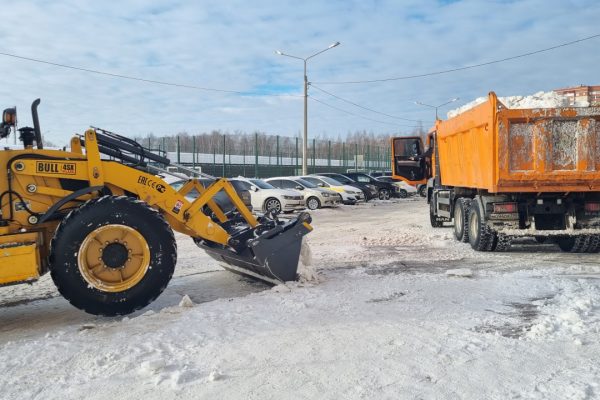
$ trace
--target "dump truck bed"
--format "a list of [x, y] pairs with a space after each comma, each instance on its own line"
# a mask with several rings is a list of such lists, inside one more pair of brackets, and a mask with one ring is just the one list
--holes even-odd
[[447, 121], [438, 121], [436, 125], [438, 145], [437, 161], [440, 168], [441, 184], [448, 186], [486, 190], [491, 193], [512, 192], [580, 192], [600, 190], [600, 107], [566, 108], [507, 109], [492, 91], [487, 101]]

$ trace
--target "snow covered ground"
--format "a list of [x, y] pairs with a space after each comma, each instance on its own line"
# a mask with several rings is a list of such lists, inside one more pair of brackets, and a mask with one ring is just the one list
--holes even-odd
[[[186, 237], [178, 237], [179, 255], [177, 274], [163, 295], [147, 309], [126, 318], [98, 318], [79, 311], [60, 298], [47, 277], [31, 286], [0, 288], [0, 392], [5, 399], [398, 399], [600, 399], [600, 258], [599, 254], [566, 255], [550, 244], [540, 245], [524, 240], [506, 253], [474, 253], [467, 244], [454, 242], [449, 228], [434, 229], [429, 226], [427, 205], [421, 198], [383, 202], [313, 212], [315, 231], [309, 235], [314, 265], [319, 270], [320, 282], [268, 287], [224, 272]], [[187, 295], [194, 304], [181, 300]]]

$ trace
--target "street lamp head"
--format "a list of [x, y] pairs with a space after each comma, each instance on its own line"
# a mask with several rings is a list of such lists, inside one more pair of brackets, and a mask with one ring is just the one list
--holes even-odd
[[333, 43], [328, 47], [329, 49], [337, 46], [341, 44], [339, 41], [335, 41], [337, 42]]
[[283, 55], [283, 54], [280, 50], [276, 50], [275, 53], [275, 54], [279, 55]]
[[458, 98], [460, 97], [457, 97], [452, 99], [451, 98], [450, 102], [454, 102], [460, 99]]

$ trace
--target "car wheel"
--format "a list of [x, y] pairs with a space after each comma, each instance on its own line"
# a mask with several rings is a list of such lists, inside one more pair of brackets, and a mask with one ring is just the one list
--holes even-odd
[[277, 213], [280, 213], [282, 209], [280, 201], [275, 198], [268, 198], [265, 202], [264, 209], [267, 213], [273, 211]]
[[402, 198], [407, 198], [408, 196], [408, 194], [406, 190], [402, 189], [399, 192], [399, 197]]
[[310, 210], [315, 210], [321, 207], [321, 205], [319, 199], [315, 197], [309, 197], [307, 201], [307, 208]]
[[389, 200], [390, 198], [390, 194], [389, 190], [385, 189], [380, 189], [379, 192], [378, 196], [380, 200]]

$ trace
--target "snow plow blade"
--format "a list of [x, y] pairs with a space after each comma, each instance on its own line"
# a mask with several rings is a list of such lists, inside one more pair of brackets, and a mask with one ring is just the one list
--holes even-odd
[[[244, 237], [248, 237], [248, 232], [252, 235], [250, 239], [241, 240], [239, 244], [230, 246], [221, 246], [203, 241], [197, 242], [198, 246], [204, 250], [225, 269], [231, 272], [256, 278], [269, 283], [276, 284], [287, 281], [297, 280], [297, 272], [303, 237], [313, 229], [310, 224], [311, 218], [308, 213], [301, 213], [297, 218], [285, 222], [277, 220], [273, 227], [256, 236], [256, 229], [248, 230], [237, 236]], [[232, 236], [235, 242], [236, 236]]]

